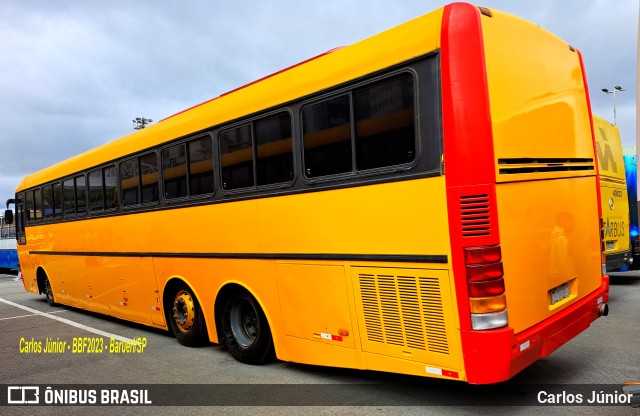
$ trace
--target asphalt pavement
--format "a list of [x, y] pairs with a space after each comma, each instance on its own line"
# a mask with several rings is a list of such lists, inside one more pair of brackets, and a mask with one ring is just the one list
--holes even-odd
[[[87, 414], [245, 414], [250, 411], [265, 414], [372, 414], [381, 415], [438, 414], [455, 415], [485, 413], [500, 414], [631, 414], [638, 411], [626, 405], [584, 406], [558, 406], [547, 403], [532, 406], [530, 402], [532, 391], [565, 392], [565, 396], [600, 386], [622, 388], [622, 382], [640, 381], [640, 272], [611, 273], [610, 314], [597, 320], [591, 327], [547, 357], [538, 361], [507, 382], [491, 386], [471, 386], [465, 383], [376, 372], [302, 365], [277, 361], [261, 366], [246, 365], [235, 361], [223, 346], [211, 345], [199, 348], [185, 348], [165, 332], [100, 315], [62, 306], [50, 307], [43, 297], [26, 292], [14, 274], [0, 274], [0, 378], [3, 390], [9, 386], [40, 385], [45, 394], [45, 386], [75, 385], [77, 390], [97, 390], [99, 396], [101, 387], [118, 385], [149, 386], [164, 385], [159, 402], [182, 403], [186, 397], [216, 403], [217, 407], [183, 406], [94, 407], [90, 406], [27, 406], [0, 407], [0, 414], [46, 414], [50, 415]], [[6, 399], [5, 392], [0, 390], [0, 398]], [[119, 349], [109, 351], [114, 342]]]

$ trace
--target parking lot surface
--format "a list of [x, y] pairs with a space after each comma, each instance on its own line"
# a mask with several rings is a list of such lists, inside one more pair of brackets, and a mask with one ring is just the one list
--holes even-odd
[[[612, 273], [608, 316], [599, 319], [587, 330], [549, 356], [537, 362], [507, 382], [492, 386], [471, 386], [463, 383], [367, 371], [310, 366], [277, 361], [261, 366], [251, 366], [236, 362], [222, 346], [212, 345], [199, 348], [185, 348], [165, 332], [68, 307], [50, 307], [42, 296], [26, 293], [16, 275], [0, 274], [0, 377], [4, 389], [13, 385], [87, 385], [96, 387], [118, 385], [164, 385], [162, 404], [175, 400], [180, 406], [97, 407], [83, 406], [16, 406], [0, 408], [0, 414], [114, 414], [156, 414], [239, 414], [255, 412], [266, 415], [273, 414], [441, 414], [454, 415], [483, 413], [489, 410], [494, 414], [632, 414], [638, 411], [627, 406], [552, 406], [545, 404], [531, 407], [524, 397], [538, 390], [574, 392], [600, 385], [619, 385], [621, 392], [623, 382], [640, 381], [640, 272]], [[185, 397], [204, 399], [203, 403], [216, 403], [216, 408], [184, 405]], [[135, 350], [126, 343], [133, 340], [139, 341]], [[101, 344], [104, 350], [101, 354], [95, 351]]]

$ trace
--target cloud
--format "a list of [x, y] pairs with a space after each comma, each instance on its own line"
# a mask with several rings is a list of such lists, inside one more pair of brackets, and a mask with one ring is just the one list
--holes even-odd
[[[57, 1], [34, 0], [27, 2], [0, 2], [0, 144], [3, 156], [0, 168], [0, 200], [10, 197], [23, 176], [131, 132], [131, 119], [143, 116], [157, 120], [337, 46], [350, 44], [444, 5], [445, 1], [409, 1], [373, 0], [366, 3], [354, 0], [316, 2], [287, 0], [265, 2], [155, 1]], [[573, 1], [540, 0], [534, 3], [499, 0], [486, 0], [485, 5], [518, 15], [550, 30], [581, 50], [584, 55], [594, 111], [608, 118], [612, 112], [610, 97], [600, 92], [600, 88], [622, 85], [628, 90], [618, 96], [618, 123], [626, 145], [635, 143], [635, 81], [638, 3], [630, 0], [617, 2], [615, 8], [607, 1]]]

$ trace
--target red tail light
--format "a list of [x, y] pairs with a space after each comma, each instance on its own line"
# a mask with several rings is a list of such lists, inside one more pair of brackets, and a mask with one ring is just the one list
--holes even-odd
[[466, 265], [467, 281], [470, 282], [474, 282], [492, 280], [498, 279], [503, 277], [503, 267], [501, 262], [497, 262], [499, 263], [494, 263], [478, 265]]
[[465, 247], [464, 252], [466, 276], [470, 307], [472, 327], [475, 330], [481, 330], [497, 328], [506, 326], [508, 322], [506, 311], [506, 303], [504, 273], [500, 246]]
[[501, 253], [500, 246], [486, 246], [482, 247], [468, 247], [464, 248], [465, 258], [465, 264], [469, 265], [472, 264], [488, 263], [499, 262], [501, 261]]
[[499, 279], [482, 282], [468, 282], [469, 297], [484, 297], [497, 296], [502, 294], [505, 292], [504, 279]]

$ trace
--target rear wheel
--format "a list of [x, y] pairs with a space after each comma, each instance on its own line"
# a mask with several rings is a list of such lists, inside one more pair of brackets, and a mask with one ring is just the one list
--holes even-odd
[[45, 295], [47, 303], [51, 306], [56, 306], [59, 305], [55, 302], [53, 293], [51, 285], [49, 281], [48, 276], [45, 275], [43, 281], [43, 292]]
[[177, 340], [183, 345], [191, 347], [200, 346], [206, 342], [206, 326], [200, 306], [196, 298], [188, 287], [181, 285], [174, 291], [170, 320], [171, 328]]
[[272, 356], [273, 348], [271, 332], [266, 318], [257, 301], [248, 291], [241, 289], [229, 295], [225, 303], [222, 315], [222, 326], [225, 343], [234, 358], [241, 362], [252, 364], [259, 364], [265, 362]]

